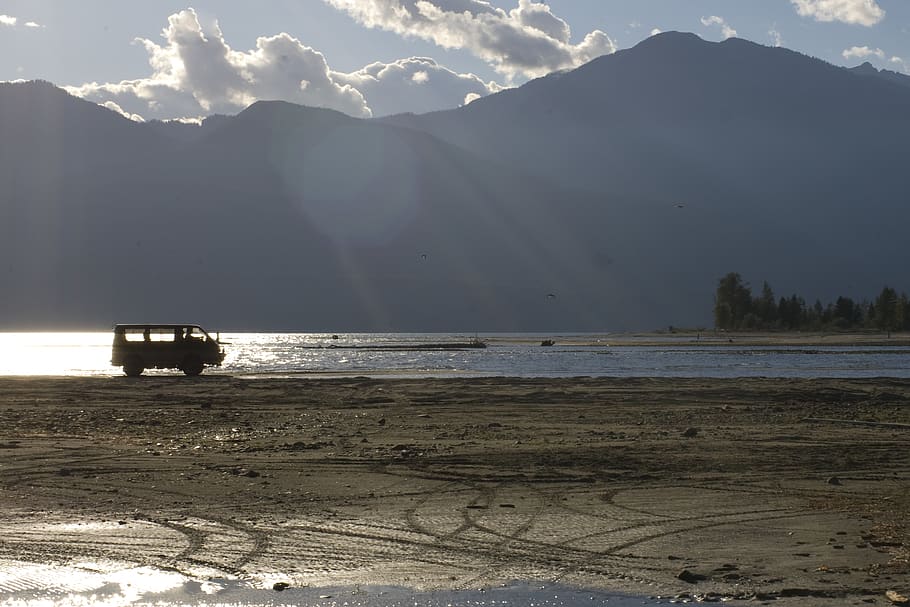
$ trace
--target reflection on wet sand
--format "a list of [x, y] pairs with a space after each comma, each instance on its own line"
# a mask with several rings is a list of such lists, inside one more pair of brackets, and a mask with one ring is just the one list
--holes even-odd
[[139, 607], [143, 606], [172, 607], [186, 606], [237, 607], [295, 606], [302, 607], [410, 607], [535, 605], [539, 607], [640, 607], [667, 603], [658, 597], [647, 598], [585, 590], [550, 584], [531, 585], [515, 583], [468, 590], [417, 591], [401, 587], [365, 586], [295, 587], [281, 581], [259, 586], [234, 578], [213, 578], [199, 581], [172, 571], [163, 571], [147, 567], [133, 567], [101, 562], [67, 566], [40, 565], [0, 560], [0, 607]]

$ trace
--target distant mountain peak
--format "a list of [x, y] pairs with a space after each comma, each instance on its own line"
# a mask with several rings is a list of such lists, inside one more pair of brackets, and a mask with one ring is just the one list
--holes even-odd
[[15, 95], [39, 97], [46, 101], [66, 102], [70, 101], [85, 106], [97, 106], [98, 104], [93, 103], [73, 95], [64, 89], [46, 80], [37, 79], [35, 80], [21, 80], [0, 82], [0, 89], [7, 95], [11, 94]]
[[667, 31], [653, 35], [640, 42], [637, 46], [645, 46], [657, 44], [666, 44], [670, 43], [677, 44], [681, 43], [686, 44], [702, 44], [709, 43], [696, 34], [691, 32], [673, 31]]
[[879, 70], [873, 66], [870, 62], [866, 61], [860, 65], [853, 68], [852, 69], [853, 72], [858, 74], [865, 75], [879, 75]]
[[322, 116], [326, 117], [331, 116], [340, 119], [352, 119], [351, 117], [336, 110], [325, 108], [300, 105], [291, 102], [280, 100], [261, 100], [253, 103], [238, 114], [238, 117], [243, 116], [248, 118], [253, 117], [267, 116], [272, 117], [291, 117], [300, 118], [306, 116]]
[[886, 69], [878, 69], [867, 61], [860, 65], [852, 68], [847, 68], [850, 72], [863, 77], [870, 77], [877, 78], [906, 87], [910, 87], [910, 75]]
[[3, 97], [3, 104], [0, 108], [0, 121], [13, 126], [18, 120], [46, 119], [71, 123], [74, 126], [90, 129], [90, 125], [118, 123], [116, 128], [129, 129], [137, 124], [121, 114], [106, 107], [74, 95], [62, 88], [48, 81], [39, 79], [27, 81], [23, 80], [0, 82], [0, 93]]
[[40, 79], [36, 79], [32, 80], [19, 80], [0, 82], [0, 86], [7, 88], [32, 88], [42, 90], [50, 90], [63, 91], [63, 89], [48, 81]]
[[655, 53], [676, 52], [683, 52], [688, 49], [702, 48], [715, 43], [707, 41], [695, 34], [690, 32], [669, 31], [659, 33], [643, 40], [624, 52], [633, 51], [639, 53], [643, 51], [650, 51]]

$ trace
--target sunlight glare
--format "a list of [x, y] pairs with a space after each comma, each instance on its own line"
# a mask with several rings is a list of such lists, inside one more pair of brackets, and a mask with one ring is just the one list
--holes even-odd
[[110, 363], [112, 335], [108, 332], [81, 332], [37, 333], [0, 333], [0, 375], [106, 375], [119, 372]]
[[[67, 566], [26, 563], [11, 561], [0, 561], [0, 590], [18, 590], [19, 595], [0, 601], [0, 607], [38, 606], [57, 607], [84, 605], [111, 607], [123, 607], [134, 604], [148, 594], [159, 594], [177, 589], [187, 583], [188, 579], [179, 573], [146, 567], [132, 567], [124, 563], [118, 567], [111, 563], [85, 563]], [[40, 588], [40, 592], [28, 592]]]

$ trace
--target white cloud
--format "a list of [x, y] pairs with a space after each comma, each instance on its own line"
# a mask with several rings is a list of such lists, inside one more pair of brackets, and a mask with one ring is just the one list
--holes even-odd
[[859, 59], [868, 58], [873, 56], [883, 60], [886, 55], [882, 49], [878, 48], [873, 49], [867, 46], [855, 46], [845, 50], [841, 53], [844, 59]]
[[723, 17], [713, 15], [709, 17], [701, 17], [701, 23], [706, 27], [719, 26], [725, 39], [737, 36], [737, 31], [728, 24]]
[[[18, 17], [11, 16], [4, 14], [0, 14], [0, 26], [17, 27], [15, 26], [20, 25], [19, 21]], [[28, 21], [21, 24], [21, 26], [28, 28], [39, 28], [43, 26], [34, 21]]]
[[510, 15], [517, 19], [521, 25], [541, 32], [550, 38], [565, 44], [570, 43], [571, 32], [570, 28], [566, 22], [552, 13], [548, 5], [530, 0], [519, 0], [519, 7], [510, 11]]
[[654, 36], [662, 33], [662, 30], [659, 28], [653, 28], [650, 33], [651, 36]]
[[350, 74], [337, 74], [338, 81], [351, 85], [363, 94], [376, 116], [406, 112], [421, 113], [454, 107], [460, 103], [469, 95], [485, 96], [503, 88], [493, 82], [484, 82], [474, 74], [459, 74], [440, 65], [432, 59], [423, 57], [414, 57], [389, 63], [376, 62]]
[[910, 62], [898, 56], [893, 56], [890, 58], [890, 62], [907, 74], [910, 74]]
[[233, 113], [260, 99], [279, 99], [302, 104], [333, 108], [355, 116], [370, 116], [370, 111], [362, 95], [351, 86], [339, 82], [328, 66], [323, 55], [287, 34], [258, 38], [255, 49], [244, 52], [233, 50], [226, 42], [217, 24], [208, 32], [203, 32], [194, 10], [188, 9], [170, 16], [162, 34], [166, 42], [162, 46], [146, 39], [137, 40], [148, 52], [152, 74], [148, 78], [104, 84], [91, 83], [67, 89], [72, 93], [98, 102], [113, 101], [125, 109], [126, 113], [161, 119], [197, 116], [210, 113]]
[[65, 87], [70, 93], [102, 104], [130, 118], [195, 120], [212, 113], [236, 113], [257, 100], [278, 99], [305, 105], [327, 107], [358, 117], [389, 114], [407, 111], [418, 113], [454, 107], [465, 102], [469, 95], [485, 96], [502, 88], [494, 82], [485, 82], [473, 74], [458, 74], [426, 58], [409, 58], [390, 63], [375, 63], [349, 74], [333, 71], [322, 54], [285, 33], [259, 38], [254, 49], [245, 52], [231, 49], [217, 24], [204, 32], [192, 8], [170, 16], [162, 35], [165, 41], [162, 45], [146, 39], [135, 40], [146, 49], [152, 73], [147, 77], [115, 83], [91, 83]]
[[140, 115], [136, 114], [132, 114], [125, 111], [116, 103], [112, 101], [107, 101], [100, 104], [100, 105], [120, 114], [125, 117], [131, 120], [138, 122], [144, 122], [144, 119]]
[[818, 21], [827, 22], [838, 21], [843, 23], [870, 26], [877, 24], [884, 18], [885, 12], [878, 4], [876, 0], [791, 0], [799, 15], [805, 17], [811, 17]]
[[154, 78], [128, 80], [117, 83], [87, 83], [77, 86], [63, 86], [71, 94], [102, 104], [112, 101], [122, 108], [128, 108], [125, 112], [139, 115], [146, 119], [198, 118], [207, 114], [191, 91], [180, 89], [178, 84], [168, 84], [156, 81]]
[[549, 6], [534, 0], [518, 0], [518, 7], [507, 12], [483, 0], [324, 0], [333, 6], [346, 12], [363, 25], [423, 39], [448, 49], [465, 49], [490, 64], [494, 69], [510, 78], [541, 76], [556, 70], [576, 67], [596, 57], [616, 51], [615, 43], [601, 30], [593, 30], [575, 45], [570, 42], [570, 28], [565, 21], [553, 14]]
[[781, 33], [775, 28], [777, 27], [773, 27], [767, 32], [771, 39], [774, 47], [783, 47], [783, 39]]

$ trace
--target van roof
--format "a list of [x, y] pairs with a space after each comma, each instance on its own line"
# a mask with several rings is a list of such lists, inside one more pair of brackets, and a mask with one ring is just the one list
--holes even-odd
[[133, 329], [179, 329], [189, 327], [203, 329], [200, 325], [193, 323], [127, 323], [123, 324], [118, 324], [114, 325], [114, 331]]

